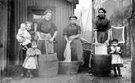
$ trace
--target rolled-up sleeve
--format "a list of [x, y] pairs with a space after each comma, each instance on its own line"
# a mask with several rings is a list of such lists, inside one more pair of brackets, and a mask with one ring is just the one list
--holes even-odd
[[81, 34], [81, 27], [79, 25], [78, 28], [77, 34]]
[[63, 35], [67, 35], [68, 33], [67, 32], [67, 28], [69, 27], [65, 27], [63, 31]]
[[94, 29], [97, 29], [97, 17], [94, 21], [93, 25]]
[[20, 34], [23, 32], [19, 29], [17, 34], [16, 37], [16, 38], [18, 41], [22, 39], [22, 37], [20, 37]]
[[107, 22], [108, 28], [108, 30], [111, 29], [111, 24], [109, 18], [108, 20], [108, 24]]

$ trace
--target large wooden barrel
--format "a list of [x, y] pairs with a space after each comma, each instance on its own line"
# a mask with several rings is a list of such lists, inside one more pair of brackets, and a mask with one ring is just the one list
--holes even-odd
[[55, 53], [52, 54], [44, 55], [39, 56], [39, 70], [38, 68], [39, 77], [47, 77], [56, 76], [58, 73], [58, 63], [57, 54]]
[[92, 57], [92, 75], [97, 76], [103, 76], [101, 77], [109, 76], [110, 75], [111, 65], [111, 56], [109, 55], [101, 55], [93, 54]]
[[79, 67], [82, 62], [77, 61], [67, 62], [59, 61], [59, 63], [58, 74], [74, 74], [78, 73], [78, 71]]

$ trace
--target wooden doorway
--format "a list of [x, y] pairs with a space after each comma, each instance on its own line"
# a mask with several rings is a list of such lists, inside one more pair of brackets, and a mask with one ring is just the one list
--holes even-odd
[[37, 7], [39, 6], [29, 6], [28, 9], [28, 13], [27, 18], [29, 22], [30, 20], [33, 24], [35, 30], [36, 28], [37, 24], [42, 18], [43, 20], [43, 14], [46, 9], [51, 9], [53, 12], [52, 21], [55, 22], [55, 9], [57, 9], [53, 6]]

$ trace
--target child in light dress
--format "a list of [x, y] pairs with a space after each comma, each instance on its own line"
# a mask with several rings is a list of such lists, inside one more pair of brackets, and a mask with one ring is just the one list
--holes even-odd
[[25, 23], [22, 23], [19, 29], [16, 37], [18, 41], [20, 44], [21, 45], [26, 49], [27, 49], [27, 45], [31, 43], [31, 36], [29, 32], [27, 31], [27, 27]]
[[37, 48], [37, 44], [34, 40], [32, 43], [32, 48], [30, 48], [28, 49], [26, 55], [27, 53], [27, 55], [24, 61], [23, 66], [23, 67], [27, 69], [27, 76], [29, 77], [33, 77], [32, 72], [33, 70], [38, 69], [38, 56], [41, 55], [41, 51], [38, 49]]
[[121, 47], [120, 47], [117, 39], [113, 39], [111, 42], [110, 51], [110, 53], [112, 57], [112, 61], [111, 61], [114, 73], [114, 75], [115, 77], [120, 76], [121, 77], [122, 76], [121, 73], [120, 67], [123, 67], [123, 60], [120, 55], [121, 55], [122, 51], [121, 53]]

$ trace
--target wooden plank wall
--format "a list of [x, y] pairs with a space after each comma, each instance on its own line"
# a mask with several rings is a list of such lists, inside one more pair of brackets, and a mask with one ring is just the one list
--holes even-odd
[[[56, 7], [55, 14], [55, 19], [54, 21], [58, 29], [58, 34], [56, 40], [57, 41], [56, 48], [57, 46], [56, 51], [58, 55], [59, 60], [63, 60], [64, 59], [63, 57], [63, 53], [65, 46], [65, 41], [63, 35], [63, 28], [67, 26], [68, 22], [68, 17], [73, 14], [72, 6], [73, 5], [65, 0], [12, 0], [15, 1], [15, 7], [14, 11], [15, 10], [14, 14], [15, 16], [14, 21], [15, 19], [14, 27], [15, 31], [14, 29], [14, 35], [13, 33], [14, 38], [15, 38], [16, 35], [19, 27], [21, 23], [26, 21], [27, 19], [27, 11], [28, 13], [27, 8], [30, 6], [42, 6], [40, 7], [48, 6], [52, 6]], [[16, 58], [18, 53], [19, 49], [18, 51], [19, 46], [16, 39], [15, 39], [14, 39], [15, 41], [12, 40], [12, 41], [9, 41], [12, 42], [13, 41], [15, 43], [11, 45], [13, 46], [10, 46], [10, 47], [14, 46], [12, 47], [15, 47], [13, 51], [14, 51], [14, 54], [11, 55], [13, 56], [13, 55], [15, 56]], [[10, 54], [9, 56], [11, 56]]]
[[7, 42], [6, 44], [7, 40], [7, 25], [8, 25], [7, 21], [8, 15], [7, 16], [8, 10], [7, 11], [8, 7], [7, 0], [0, 0], [1, 2], [0, 3], [0, 77], [1, 79], [2, 72], [1, 71], [3, 71], [6, 67], [6, 53], [7, 47], [6, 49], [7, 46]]

